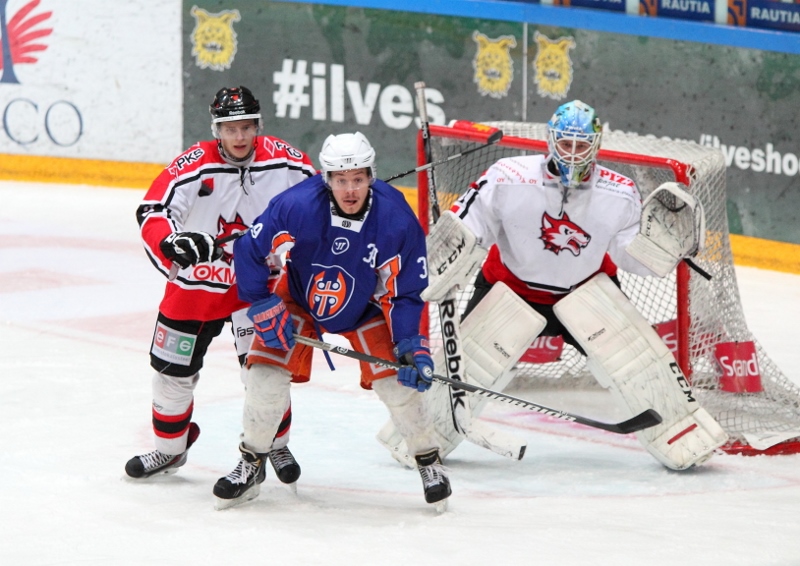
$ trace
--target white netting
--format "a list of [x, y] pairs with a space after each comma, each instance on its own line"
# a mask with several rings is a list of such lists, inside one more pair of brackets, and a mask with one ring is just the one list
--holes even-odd
[[[800, 389], [787, 379], [748, 330], [741, 306], [729, 239], [726, 209], [725, 168], [724, 157], [719, 151], [693, 143], [651, 138], [625, 133], [605, 132], [599, 157], [600, 163], [634, 180], [644, 197], [664, 182], [675, 180], [688, 183], [690, 192], [703, 203], [707, 220], [706, 248], [693, 261], [713, 277], [710, 281], [692, 272], [687, 279], [674, 273], [663, 279], [620, 273], [623, 290], [653, 325], [677, 320], [680, 303], [688, 311], [689, 331], [679, 343], [690, 366], [691, 379], [699, 401], [720, 423], [738, 446], [746, 444], [745, 435], [772, 433], [800, 433]], [[444, 211], [498, 158], [546, 151], [545, 124], [509, 122], [486, 122], [491, 126], [502, 129], [505, 135], [501, 143], [437, 166], [434, 171], [439, 207]], [[721, 373], [714, 356], [714, 346], [719, 343], [755, 341], [763, 388], [760, 393], [733, 393], [720, 390], [718, 386]], [[594, 380], [585, 368], [585, 358], [566, 344], [558, 362], [536, 364], [520, 362], [515, 382], [532, 387], [596, 387]], [[464, 140], [458, 129], [434, 128], [431, 137], [432, 160], [436, 162], [482, 144]], [[431, 309], [431, 339], [434, 349], [437, 344], [438, 319], [435, 309]], [[472, 290], [461, 293], [462, 308]]]

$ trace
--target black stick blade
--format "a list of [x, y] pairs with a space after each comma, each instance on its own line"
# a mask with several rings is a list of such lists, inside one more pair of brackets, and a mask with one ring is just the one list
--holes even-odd
[[659, 424], [663, 421], [661, 415], [653, 409], [649, 409], [627, 420], [617, 424], [616, 427], [620, 433], [625, 434], [631, 433], [651, 427]]

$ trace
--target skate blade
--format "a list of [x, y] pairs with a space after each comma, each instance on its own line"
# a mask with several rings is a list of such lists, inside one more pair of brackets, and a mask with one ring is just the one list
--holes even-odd
[[436, 502], [432, 504], [436, 512], [440, 514], [445, 513], [448, 509], [449, 497], [440, 501]]
[[293, 482], [289, 484], [284, 484], [290, 491], [292, 493], [296, 495], [297, 495], [297, 482]]
[[245, 492], [239, 497], [231, 499], [223, 499], [215, 496], [215, 510], [223, 510], [238, 506], [254, 499], [260, 494], [260, 484], [256, 484]]

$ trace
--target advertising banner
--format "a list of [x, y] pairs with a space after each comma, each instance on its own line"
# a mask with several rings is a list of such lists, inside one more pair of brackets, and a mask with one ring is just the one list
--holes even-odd
[[[732, 232], [800, 244], [800, 234], [794, 227], [800, 204], [799, 146], [800, 120], [796, 102], [800, 86], [800, 58], [796, 55], [683, 41], [538, 25], [534, 22], [513, 22], [284, 2], [196, 0], [183, 3], [184, 146], [210, 136], [208, 106], [215, 92], [224, 85], [242, 84], [252, 89], [261, 102], [266, 131], [289, 141], [310, 154], [314, 162], [327, 134], [361, 130], [377, 149], [379, 175], [385, 178], [414, 167], [417, 129], [414, 82], [425, 81], [430, 121], [442, 124], [454, 119], [547, 121], [559, 104], [578, 98], [595, 106], [606, 129], [626, 131], [663, 138], [686, 140], [720, 149], [728, 165], [728, 209]], [[415, 177], [402, 178], [400, 184], [414, 185]]]
[[181, 148], [180, 10], [179, 1], [139, 0], [113, 2], [94, 0], [67, 2], [52, 0], [0, 0], [0, 35], [2, 39], [2, 68], [0, 72], [0, 108], [3, 130], [0, 134], [0, 153], [138, 162], [167, 163]]

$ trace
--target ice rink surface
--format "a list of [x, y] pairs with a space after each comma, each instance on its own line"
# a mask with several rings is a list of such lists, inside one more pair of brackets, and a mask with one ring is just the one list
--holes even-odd
[[[418, 472], [402, 468], [374, 438], [388, 415], [374, 394], [359, 388], [355, 361], [337, 357], [334, 373], [317, 354], [313, 382], [293, 387], [294, 418], [291, 447], [303, 468], [296, 495], [278, 482], [270, 469], [259, 499], [238, 508], [215, 512], [211, 486], [236, 466], [243, 394], [231, 340], [226, 330], [213, 344], [196, 391], [195, 419], [203, 431], [178, 474], [137, 481], [126, 479], [123, 466], [131, 456], [151, 450], [149, 342], [164, 282], [143, 253], [133, 212], [145, 191], [0, 182], [0, 477], [0, 565], [157, 565], [288, 564], [609, 565], [786, 566], [800, 564], [800, 456], [758, 457], [719, 455], [699, 469], [678, 473], [665, 470], [632, 438], [589, 429], [504, 405], [489, 404], [482, 419], [529, 440], [525, 459], [512, 462], [465, 442], [448, 459], [453, 490], [448, 512], [439, 515], [424, 502]], [[738, 268], [737, 275], [748, 324], [769, 354], [789, 377], [800, 382], [800, 355], [795, 332], [800, 315], [800, 277], [749, 268]], [[534, 398], [531, 392], [527, 398], [558, 408], [558, 399]]]

